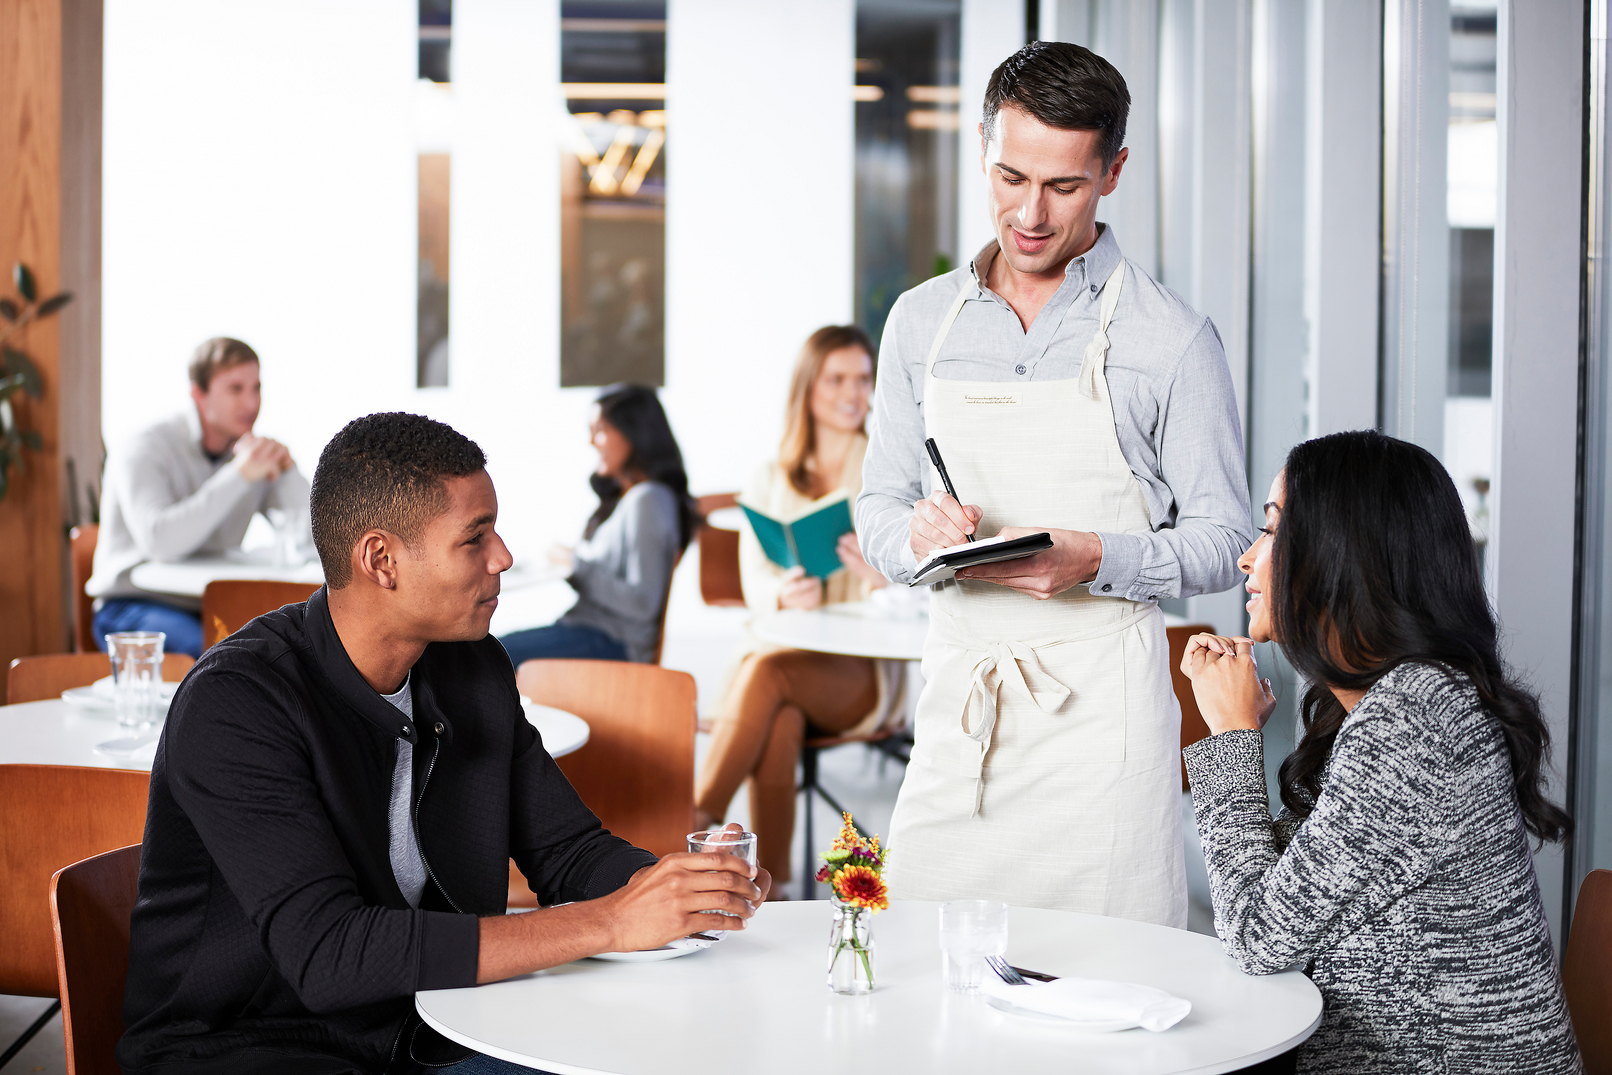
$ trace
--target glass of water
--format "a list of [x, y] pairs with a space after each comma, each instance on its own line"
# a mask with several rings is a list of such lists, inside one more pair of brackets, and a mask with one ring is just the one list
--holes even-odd
[[1008, 905], [998, 901], [970, 899], [944, 902], [939, 909], [939, 939], [942, 956], [944, 982], [949, 991], [961, 993], [979, 993], [985, 972], [990, 973], [984, 957], [1005, 955], [1008, 936]]
[[[758, 839], [754, 833], [731, 828], [705, 830], [688, 834], [687, 839], [688, 850], [692, 853], [723, 853], [735, 855], [755, 867], [757, 863], [756, 847]], [[708, 913], [729, 914], [721, 911], [712, 911]]]
[[161, 632], [117, 632], [104, 636], [113, 671], [117, 716], [120, 726], [133, 729], [148, 728], [156, 720], [158, 687], [161, 680], [166, 635]]

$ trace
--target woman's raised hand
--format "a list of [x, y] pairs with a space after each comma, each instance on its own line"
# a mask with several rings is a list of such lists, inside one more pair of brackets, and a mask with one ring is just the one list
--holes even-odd
[[797, 609], [810, 610], [819, 607], [822, 601], [822, 586], [819, 579], [806, 575], [802, 567], [797, 566], [785, 572], [778, 598], [779, 607], [783, 609]]
[[1190, 637], [1182, 659], [1181, 670], [1192, 682], [1194, 694], [1205, 722], [1213, 735], [1232, 730], [1260, 730], [1274, 709], [1276, 699], [1269, 681], [1259, 677], [1251, 639], [1200, 633]]

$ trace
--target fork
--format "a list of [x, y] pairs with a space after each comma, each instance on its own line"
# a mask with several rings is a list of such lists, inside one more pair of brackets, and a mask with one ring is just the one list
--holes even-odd
[[1009, 986], [1018, 986], [1027, 984], [1025, 979], [1017, 969], [1008, 964], [1002, 957], [994, 955], [987, 955], [984, 960], [997, 976]]

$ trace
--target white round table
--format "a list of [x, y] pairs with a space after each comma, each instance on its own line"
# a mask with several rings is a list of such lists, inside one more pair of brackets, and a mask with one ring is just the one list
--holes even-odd
[[1193, 1002], [1192, 1013], [1169, 1031], [1095, 1034], [999, 1011], [980, 996], [949, 994], [941, 983], [936, 903], [897, 903], [873, 918], [877, 988], [870, 996], [837, 996], [825, 984], [829, 903], [818, 901], [767, 904], [744, 931], [689, 957], [650, 963], [608, 963], [587, 959], [499, 984], [416, 993], [416, 1009], [437, 1031], [485, 1054], [562, 1075], [821, 1075], [825, 1072], [922, 1072], [935, 1075], [1012, 1075], [1065, 1070], [1132, 1075], [1229, 1072], [1281, 1054], [1306, 1039], [1320, 1023], [1323, 1002], [1313, 983], [1298, 971], [1254, 978], [1240, 972], [1213, 938], [1158, 926], [1065, 912], [1014, 907], [1010, 917], [1009, 962], [1045, 972], [1135, 982], [1162, 988]]
[[[277, 565], [271, 549], [246, 551], [238, 550], [220, 556], [195, 557], [173, 562], [147, 561], [131, 570], [130, 578], [134, 585], [149, 592], [200, 598], [209, 582], [231, 580], [253, 580], [282, 581], [321, 585], [324, 581], [321, 565], [317, 559], [289, 567]], [[517, 565], [503, 573], [500, 584], [505, 591], [564, 580], [568, 570], [543, 561]]]
[[[0, 764], [38, 764], [113, 768], [149, 771], [153, 763], [157, 744], [154, 740], [129, 755], [113, 757], [95, 751], [97, 744], [128, 734], [120, 729], [111, 710], [86, 709], [57, 699], [0, 706]], [[586, 743], [590, 732], [585, 721], [569, 712], [522, 701], [528, 721], [538, 730], [551, 756], [559, 757], [577, 750]]]
[[887, 659], [921, 660], [929, 625], [928, 615], [898, 615], [871, 602], [848, 602], [828, 605], [812, 610], [787, 609], [759, 614], [750, 621], [750, 630], [759, 639], [779, 646], [827, 653]]

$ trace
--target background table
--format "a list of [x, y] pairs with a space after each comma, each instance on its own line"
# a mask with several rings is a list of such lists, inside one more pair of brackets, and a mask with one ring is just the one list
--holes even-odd
[[[209, 582], [225, 580], [260, 580], [298, 582], [319, 586], [324, 580], [321, 566], [317, 558], [293, 567], [278, 566], [270, 549], [247, 551], [236, 551], [220, 556], [195, 557], [173, 562], [150, 561], [133, 568], [130, 577], [135, 586], [150, 592], [200, 598]], [[516, 566], [503, 573], [501, 583], [502, 589], [509, 590], [563, 580], [569, 571], [541, 561]]]
[[[38, 764], [99, 767], [150, 771], [157, 746], [155, 740], [125, 758], [96, 753], [94, 745], [124, 735], [111, 712], [90, 711], [58, 699], [0, 706], [0, 764]], [[538, 729], [550, 754], [556, 758], [577, 750], [588, 741], [589, 729], [585, 721], [569, 712], [525, 702], [527, 719]]]
[[1213, 937], [1090, 915], [1022, 908], [1011, 910], [1009, 961], [1049, 973], [1125, 980], [1163, 988], [1192, 1002], [1193, 1010], [1181, 1024], [1159, 1035], [1138, 1029], [1097, 1035], [996, 1010], [983, 997], [949, 994], [941, 983], [936, 903], [898, 903], [872, 919], [878, 988], [870, 996], [834, 996], [825, 985], [829, 904], [823, 901], [767, 904], [745, 930], [692, 957], [629, 965], [586, 960], [498, 984], [416, 994], [417, 1008], [426, 1021], [452, 1039], [495, 1056], [563, 1075], [756, 1075], [808, 1075], [919, 1071], [941, 1075], [1008, 1075], [1059, 1070], [1136, 1075], [1228, 1072], [1282, 1053], [1307, 1038], [1321, 1021], [1322, 1001], [1313, 983], [1296, 971], [1257, 978], [1240, 973]]
[[750, 630], [757, 638], [775, 645], [818, 652], [887, 659], [920, 660], [929, 625], [928, 615], [897, 615], [870, 602], [848, 602], [828, 605], [814, 610], [788, 609], [760, 614], [750, 621]]

